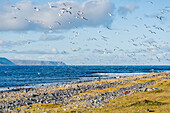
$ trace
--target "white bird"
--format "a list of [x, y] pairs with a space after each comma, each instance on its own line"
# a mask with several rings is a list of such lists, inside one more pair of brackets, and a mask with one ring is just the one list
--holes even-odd
[[111, 13], [107, 12], [107, 13], [109, 16], [113, 16]]
[[41, 10], [36, 7], [34, 7], [35, 11], [37, 11], [37, 12]]
[[50, 4], [52, 3], [48, 2], [49, 7], [52, 8], [59, 8], [56, 6], [54, 6]]
[[10, 6], [18, 10], [22, 10], [21, 9], [15, 6]]
[[28, 22], [32, 22], [30, 20], [26, 19], [24, 19]]
[[151, 1], [149, 1], [147, 2], [153, 4], [153, 2]]
[[83, 12], [79, 11], [78, 12], [80, 15], [85, 14]]
[[50, 33], [54, 31], [52, 31], [52, 26], [50, 24], [49, 29], [49, 31]]
[[62, 16], [59, 12], [58, 15], [58, 16]]

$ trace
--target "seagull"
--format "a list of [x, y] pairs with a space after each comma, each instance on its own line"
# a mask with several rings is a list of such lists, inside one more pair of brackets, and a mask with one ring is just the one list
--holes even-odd
[[98, 32], [99, 33], [101, 33], [100, 29]]
[[10, 6], [18, 10], [22, 10], [21, 9], [15, 6]]
[[56, 6], [52, 6], [50, 2], [48, 2], [49, 7], [52, 8], [59, 8]]
[[129, 20], [127, 18], [123, 17], [122, 18], [122, 19], [127, 20]]
[[49, 29], [49, 31], [50, 33], [54, 31], [52, 31], [52, 26], [50, 24]]
[[147, 2], [153, 4], [153, 2], [151, 1], [149, 1]]
[[143, 25], [147, 28], [150, 28], [150, 26], [148, 26], [145, 24]]
[[55, 21], [57, 24], [61, 26], [61, 23], [57, 21]]
[[113, 30], [111, 28], [107, 27], [105, 27], [109, 30]]
[[60, 12], [63, 13], [67, 12], [68, 13], [72, 14], [72, 12], [67, 10], [68, 9], [62, 8], [60, 8]]
[[68, 10], [72, 9], [72, 7], [68, 7], [65, 3], [63, 3], [65, 7], [67, 7]]
[[59, 12], [58, 15], [58, 16], [62, 16]]
[[77, 13], [81, 18], [87, 21], [89, 20], [87, 19], [78, 13]]
[[141, 20], [143, 19], [139, 17], [135, 17], [137, 18], [136, 19]]
[[162, 20], [162, 16], [155, 16], [159, 19]]
[[79, 11], [78, 12], [80, 15], [85, 14], [83, 12]]
[[156, 32], [150, 31], [152, 30], [148, 30], [153, 34], [156, 34]]
[[131, 25], [137, 28], [139, 26], [135, 25]]
[[32, 22], [30, 20], [26, 19], [24, 19], [28, 22]]
[[37, 12], [41, 10], [36, 7], [34, 7], [35, 11], [37, 11]]
[[111, 13], [107, 12], [107, 13], [109, 16], [113, 16]]

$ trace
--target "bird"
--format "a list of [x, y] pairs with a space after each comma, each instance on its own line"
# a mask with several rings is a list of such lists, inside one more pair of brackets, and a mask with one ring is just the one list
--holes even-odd
[[132, 25], [132, 26], [137, 28], [139, 26], [135, 25]]
[[85, 14], [83, 12], [79, 11], [78, 12], [80, 15]]
[[107, 13], [109, 16], [113, 16], [111, 13], [107, 12]]
[[141, 20], [143, 19], [139, 17], [135, 17], [137, 18], [136, 19]]
[[148, 30], [153, 34], [156, 34], [156, 32], [150, 31], [152, 30]]
[[150, 28], [150, 26], [146, 25], [145, 23], [144, 25], [146, 28]]
[[89, 20], [87, 19], [78, 13], [77, 12], [78, 16], [79, 16], [83, 19], [87, 21]]
[[162, 16], [155, 16], [159, 19], [162, 20]]
[[72, 14], [72, 12], [67, 10], [68, 9], [62, 8], [59, 9], [62, 14], [66, 13], [64, 12], [71, 14]]
[[153, 4], [153, 2], [152, 1], [148, 1], [148, 3]]
[[107, 27], [105, 27], [109, 30], [113, 30], [111, 28]]
[[28, 22], [32, 22], [30, 20], [26, 19], [24, 19]]
[[52, 26], [50, 24], [49, 29], [49, 31], [50, 33], [54, 31], [52, 31]]
[[68, 10], [72, 9], [72, 7], [68, 7], [65, 3], [63, 3], [65, 7], [67, 7]]
[[58, 15], [58, 16], [62, 16], [59, 12]]
[[36, 7], [34, 7], [35, 11], [37, 11], [37, 12], [41, 10]]
[[127, 20], [129, 20], [127, 18], [123, 17], [122, 18], [122, 19]]
[[57, 21], [55, 21], [57, 24], [61, 26], [61, 23]]
[[21, 9], [15, 6], [10, 6], [18, 10], [22, 10]]
[[59, 8], [56, 6], [52, 6], [50, 2], [48, 2], [48, 4], [51, 10], [51, 8]]

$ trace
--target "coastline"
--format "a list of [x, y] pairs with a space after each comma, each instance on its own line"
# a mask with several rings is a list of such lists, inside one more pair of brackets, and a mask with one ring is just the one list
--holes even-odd
[[29, 84], [17, 86], [13, 86], [7, 87], [9, 86], [1, 87], [0, 88], [0, 92], [5, 92], [14, 91], [18, 90], [18, 92], [21, 88], [21, 90], [23, 89], [36, 88], [47, 87], [59, 85], [73, 84], [77, 83], [86, 82], [94, 81], [98, 81], [98, 79], [99, 77], [97, 76], [101, 76], [100, 79], [113, 79], [117, 77], [115, 76], [118, 76], [122, 78], [126, 77], [135, 76], [146, 74], [150, 74], [148, 73], [95, 73], [91, 75], [96, 75], [96, 78], [94, 77], [93, 76], [90, 80], [87, 76], [83, 78], [87, 78], [83, 80], [66, 81], [61, 82], [49, 83], [47, 83], [33, 84]]
[[[57, 111], [55, 110], [62, 112], [69, 111], [67, 112], [76, 111], [87, 112], [87, 109], [93, 111], [91, 112], [96, 112], [96, 110], [101, 109], [105, 109], [106, 105], [108, 104], [115, 99], [120, 98], [124, 96], [129, 96], [134, 95], [142, 92], [140, 91], [145, 89], [144, 88], [155, 85], [162, 82], [163, 81], [170, 82], [170, 72], [168, 71], [169, 72], [153, 73], [136, 76], [125, 77], [113, 79], [106, 79], [95, 81], [76, 83], [51, 86], [44, 87], [30, 88], [24, 88], [19, 90], [7, 92], [1, 92], [0, 95], [0, 111], [5, 112], [22, 112], [20, 111], [34, 112], [33, 110], [35, 110], [35, 112], [44, 111], [52, 110], [52, 112]], [[151, 91], [153, 91], [162, 90], [158, 87], [152, 87], [156, 89]], [[44, 104], [44, 108], [42, 107]], [[168, 99], [170, 99], [169, 96]]]

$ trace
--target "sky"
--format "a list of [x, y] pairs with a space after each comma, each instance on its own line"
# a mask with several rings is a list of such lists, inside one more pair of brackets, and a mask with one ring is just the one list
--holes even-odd
[[0, 0], [0, 57], [5, 57], [9, 59], [37, 60], [58, 61], [62, 61], [69, 65], [146, 65], [170, 65], [170, 16], [170, 5], [169, 0], [111, 0], [52, 0]]

